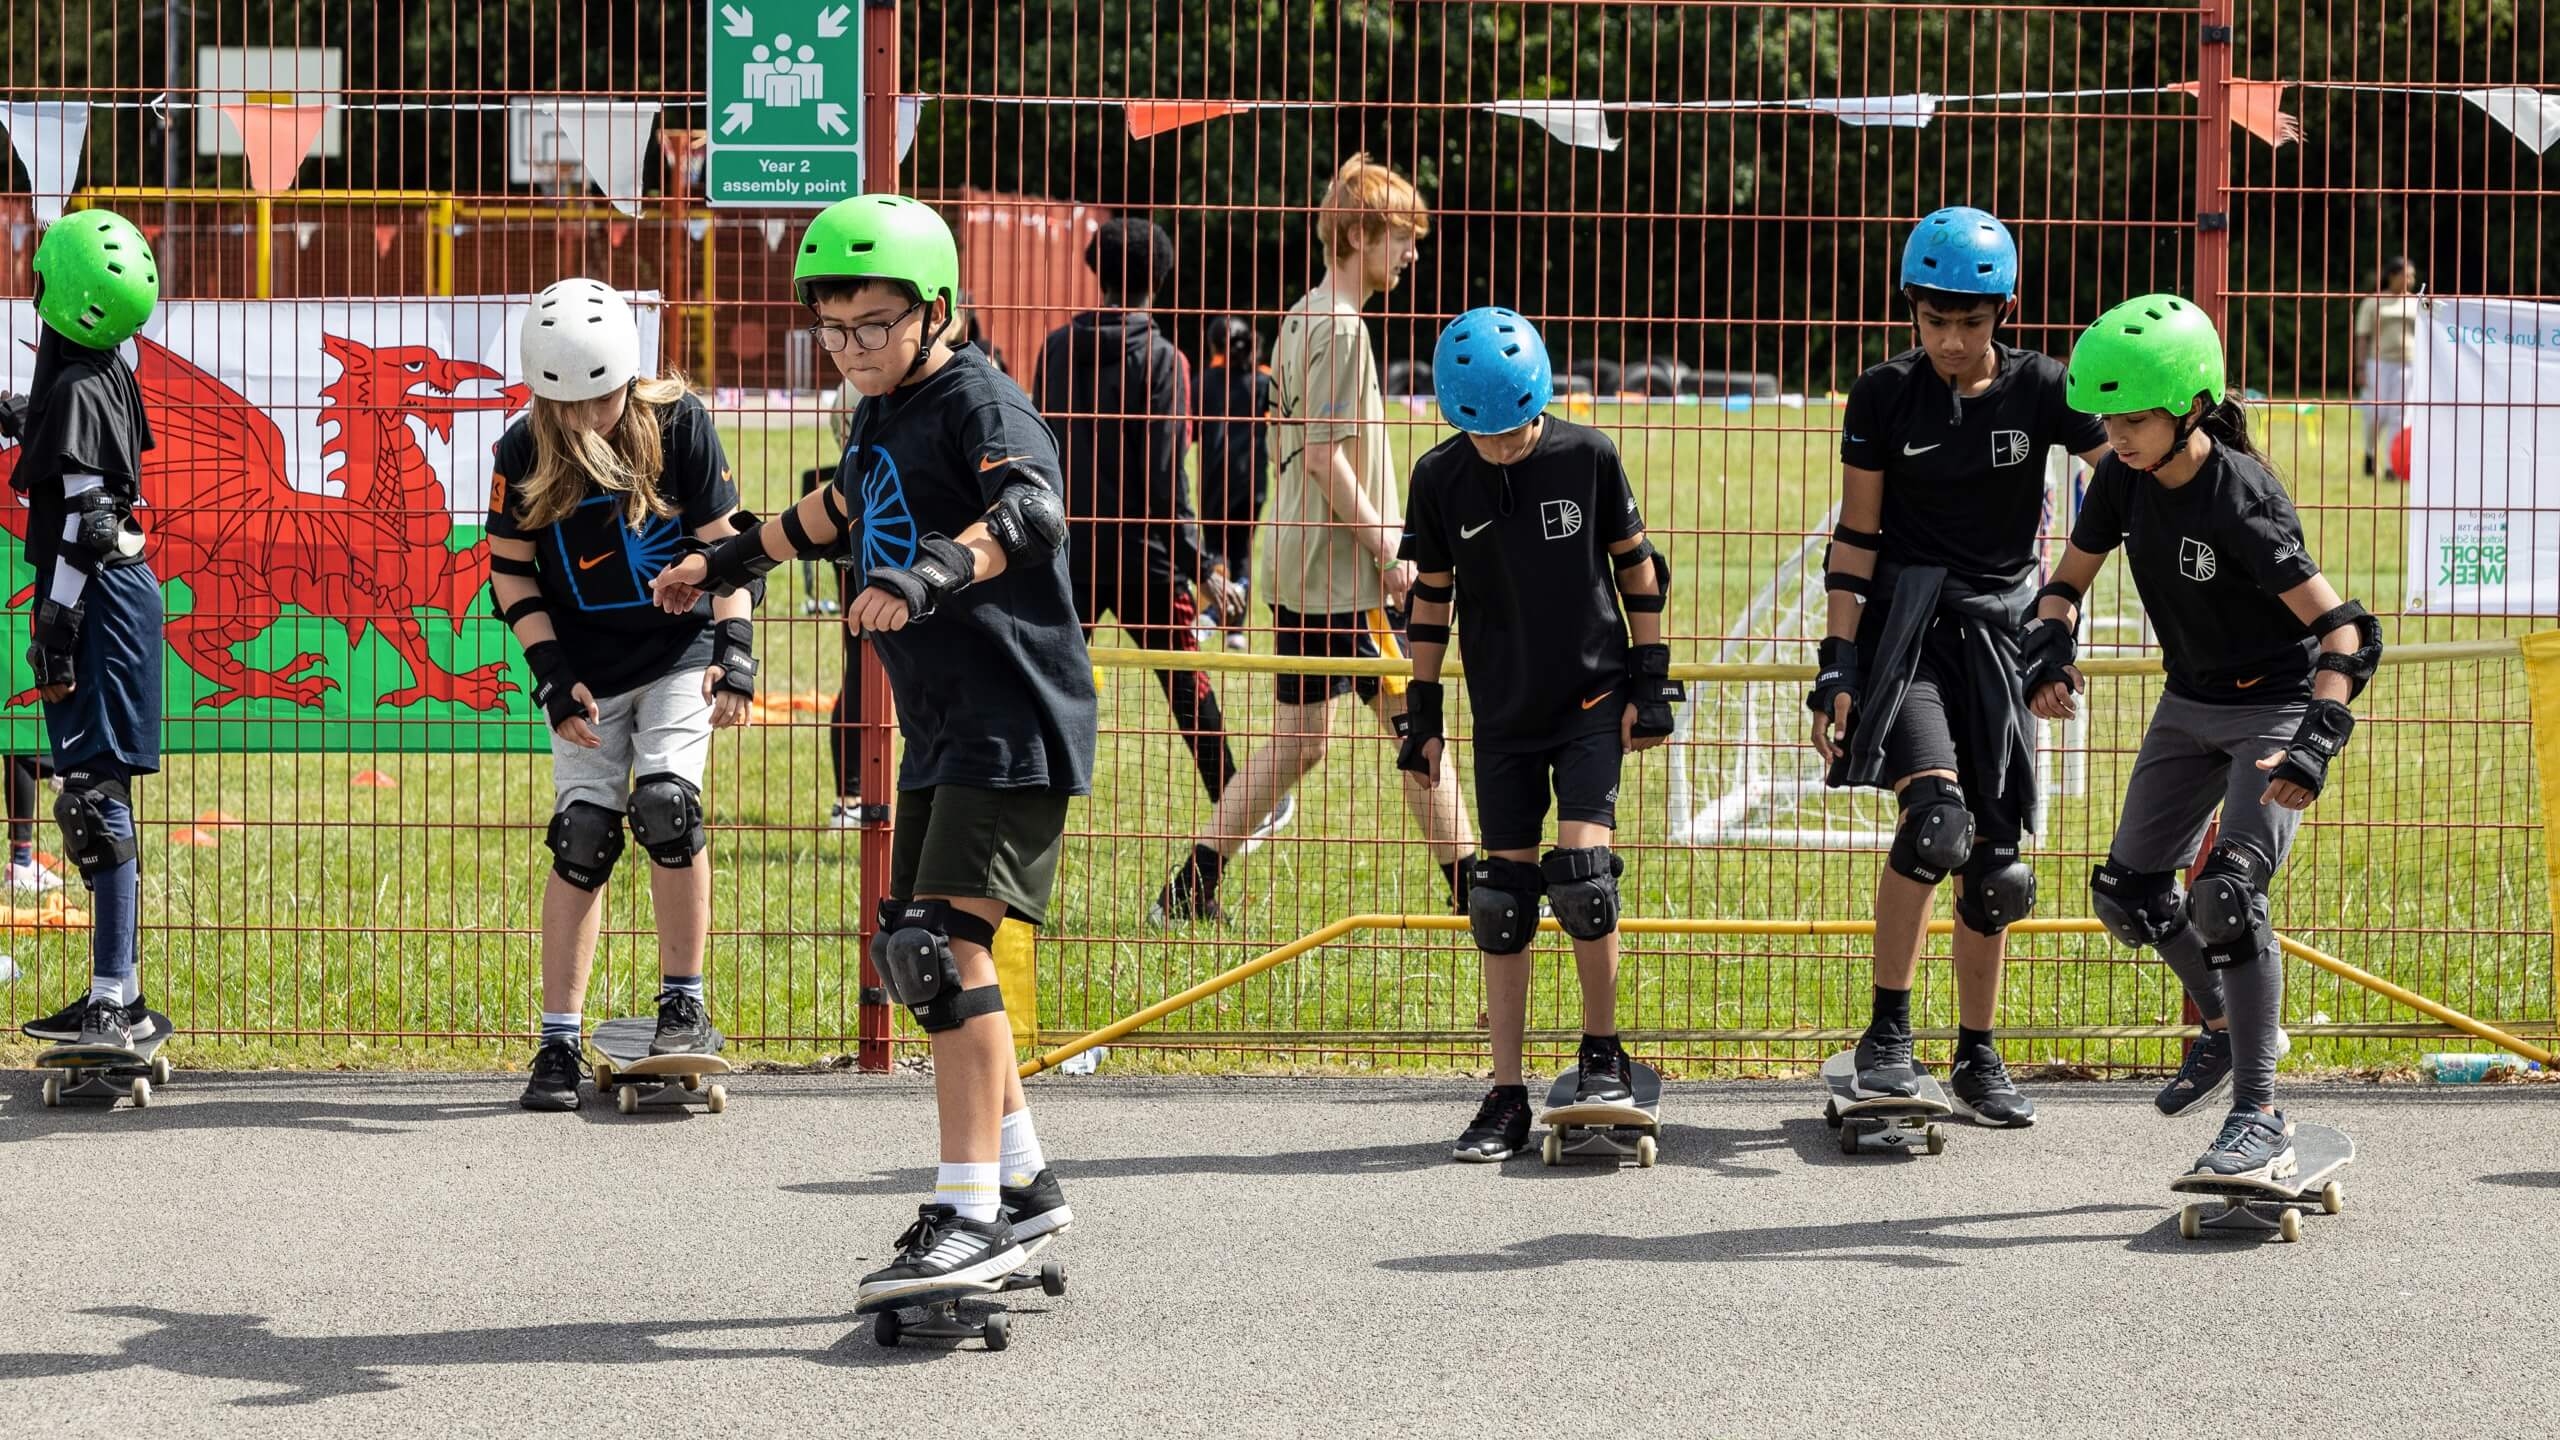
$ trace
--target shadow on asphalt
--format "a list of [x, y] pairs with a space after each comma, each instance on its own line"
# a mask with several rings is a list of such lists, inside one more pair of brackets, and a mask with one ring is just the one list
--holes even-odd
[[[392, 1370], [461, 1365], [628, 1364], [745, 1358], [800, 1359], [822, 1364], [866, 1366], [932, 1357], [932, 1350], [883, 1351], [871, 1341], [869, 1320], [842, 1313], [796, 1316], [623, 1323], [596, 1321], [438, 1331], [331, 1336], [277, 1335], [267, 1317], [245, 1314], [199, 1314], [141, 1306], [109, 1306], [80, 1311], [87, 1316], [143, 1322], [149, 1327], [106, 1354], [0, 1353], [0, 1381], [144, 1370], [265, 1387], [229, 1403], [247, 1407], [297, 1406], [344, 1396], [390, 1392], [402, 1388]], [[689, 1337], [724, 1340], [756, 1332], [838, 1325], [854, 1328], [823, 1348], [685, 1343]]]
[[2481, 1176], [2479, 1183], [2534, 1189], [2560, 1189], [2560, 1171], [2525, 1171]]
[[[1470, 1171], [1479, 1168], [1451, 1160], [1447, 1140], [1410, 1144], [1346, 1147], [1271, 1154], [1083, 1157], [1055, 1155], [1061, 1181], [1071, 1186], [1079, 1180], [1120, 1180], [1199, 1175], [1304, 1179], [1329, 1176], [1347, 1177], [1435, 1170]], [[1742, 1161], [1755, 1151], [1778, 1151], [1786, 1142], [1768, 1130], [1717, 1129], [1671, 1124], [1664, 1126], [1658, 1168], [1704, 1170], [1734, 1178], [1771, 1177], [1779, 1171]], [[779, 1187], [787, 1193], [829, 1197], [911, 1197], [934, 1186], [936, 1171], [922, 1166], [880, 1171], [859, 1179], [793, 1184]], [[1530, 1147], [1498, 1167], [1505, 1179], [1566, 1180], [1610, 1175], [1635, 1163], [1629, 1157], [1614, 1165], [1593, 1156], [1574, 1156], [1553, 1170], [1540, 1164], [1534, 1129]]]
[[2015, 1228], [2035, 1221], [2146, 1212], [2149, 1206], [2089, 1204], [2049, 1210], [1981, 1213], [1911, 1219], [1860, 1220], [1828, 1224], [1734, 1229], [1655, 1237], [1562, 1233], [1512, 1243], [1493, 1251], [1414, 1256], [1377, 1262], [1380, 1269], [1426, 1275], [1478, 1274], [1539, 1269], [1586, 1262], [1693, 1264], [1803, 1260], [1861, 1263], [1911, 1269], [1953, 1268], [1962, 1254], [2004, 1251], [2028, 1246], [2117, 1244], [2122, 1233], [2040, 1232]]

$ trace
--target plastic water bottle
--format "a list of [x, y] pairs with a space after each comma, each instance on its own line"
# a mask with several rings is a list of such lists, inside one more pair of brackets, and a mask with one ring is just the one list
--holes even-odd
[[1094, 1047], [1069, 1058], [1062, 1062], [1059, 1068], [1064, 1073], [1074, 1075], [1089, 1075], [1097, 1073], [1100, 1061], [1109, 1054], [1107, 1047]]
[[2440, 1084], [2472, 1084], [2481, 1082], [2494, 1071], [2539, 1071], [2540, 1065], [2509, 1053], [2429, 1053], [2421, 1057], [2420, 1071], [2430, 1079]]

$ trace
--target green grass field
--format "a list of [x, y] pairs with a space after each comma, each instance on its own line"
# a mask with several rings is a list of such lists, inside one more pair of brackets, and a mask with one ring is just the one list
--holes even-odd
[[[387, 1067], [521, 1063], [536, 1011], [534, 914], [549, 796], [546, 756], [270, 756], [182, 755], [146, 791], [145, 961], [153, 1000], [197, 1031], [180, 1063]], [[2388, 671], [2358, 707], [2368, 721], [2277, 890], [2277, 923], [2291, 934], [2469, 1012], [2551, 1032], [2552, 945], [2520, 668], [2509, 662]], [[1305, 789], [1294, 829], [1228, 873], [1228, 925], [1162, 936], [1144, 925], [1149, 901], [1208, 807], [1151, 676], [1118, 671], [1105, 676], [1101, 783], [1079, 810], [1040, 955], [1040, 1027], [1053, 1039], [1081, 1032], [1351, 912], [1433, 912], [1446, 896], [1402, 809], [1383, 731], [1346, 702], [1335, 710], [1336, 748]], [[822, 827], [830, 793], [822, 713], [721, 736], [712, 763], [715, 1019], [761, 1057], [806, 1062], [843, 1052], [853, 1031], [859, 839]], [[1618, 439], [1657, 539], [1677, 568], [1671, 624], [1678, 660], [1709, 660], [1775, 566], [1822, 526], [1837, 480], [1830, 408], [1735, 411], [1667, 403], [1575, 410]], [[1167, 1023], [1157, 1037], [1192, 1047], [1147, 1055], [1157, 1066], [1478, 1066], [1476, 961], [1460, 934], [1359, 936], [1273, 971]], [[1802, 1030], [1863, 1022], [1867, 946], [1851, 940], [1699, 939], [1631, 942], [1622, 993], [1624, 1024], [1685, 1070], [1806, 1064], [1824, 1045], [1759, 1038], [1712, 1045], [1662, 1032]], [[1731, 918], [1862, 917], [1879, 855], [1850, 846], [1667, 845], [1669, 753], [1632, 761], [1620, 805], [1630, 914]], [[2109, 1065], [2156, 1062], [2159, 1041], [2052, 1039], [2035, 1031], [2175, 1023], [2178, 1005], [2164, 971], [2096, 937], [2021, 940], [2009, 987], [2010, 1059]], [[2356, 475], [2347, 410], [2273, 416], [2265, 437], [2331, 577], [2389, 618], [2403, 603], [2401, 489]], [[2086, 870], [2104, 847], [2122, 777], [2157, 683], [2102, 680], [2094, 691], [2086, 794], [2055, 798], [2035, 861], [2046, 915], [2084, 915]], [[802, 614], [797, 568], [779, 572], [760, 637], [767, 692], [833, 693], [840, 659], [834, 621]], [[614, 883], [589, 1017], [637, 1011], [654, 988], [654, 946], [636, 849]], [[731, 416], [725, 434], [751, 509], [787, 505], [822, 446], [819, 425]], [[85, 982], [85, 933], [49, 931], [11, 941], [26, 978], [5, 989], [13, 1015], [47, 1011]], [[2306, 1028], [2407, 1022], [2410, 1014], [2297, 963], [2288, 1018]], [[2295, 1049], [2296, 1064], [2392, 1064], [2438, 1042], [2334, 1036]], [[1216, 677], [1241, 758], [1271, 727], [1268, 677]], [[1570, 970], [1551, 941], [1532, 1023], [1570, 1047]], [[1749, 756], [1730, 740], [1691, 736], [1678, 756], [1703, 788]], [[2478, 624], [2390, 620], [2394, 642], [2471, 638]], [[1395, 412], [1400, 461], [1444, 434], [1428, 414]], [[1953, 1023], [1944, 965], [1922, 978], [1923, 1024]], [[210, 847], [169, 843], [214, 809], [242, 820]], [[2091, 602], [2097, 614], [2133, 614], [2129, 585], [2114, 567]], [[1845, 799], [1811, 812], [1844, 821], [1880, 814], [1869, 801]], [[1763, 692], [1794, 726], [1791, 684]], [[351, 784], [366, 769], [394, 776], [397, 790]]]

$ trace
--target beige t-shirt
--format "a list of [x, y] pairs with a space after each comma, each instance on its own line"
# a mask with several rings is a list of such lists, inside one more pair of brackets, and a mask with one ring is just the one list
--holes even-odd
[[2368, 341], [2368, 355], [2386, 364], [2407, 365], [2413, 362], [2417, 331], [2421, 318], [2421, 298], [2413, 294], [2364, 298], [2358, 305], [2353, 319], [2353, 334]]
[[1346, 443], [1356, 475], [1373, 508], [1389, 525], [1401, 526], [1400, 492], [1393, 482], [1383, 392], [1367, 329], [1357, 309], [1320, 286], [1300, 299], [1285, 315], [1271, 362], [1274, 421], [1270, 436], [1276, 476], [1264, 520], [1270, 539], [1269, 561], [1255, 580], [1262, 598], [1305, 615], [1374, 610], [1386, 602], [1377, 562], [1356, 540], [1303, 463], [1309, 444]]

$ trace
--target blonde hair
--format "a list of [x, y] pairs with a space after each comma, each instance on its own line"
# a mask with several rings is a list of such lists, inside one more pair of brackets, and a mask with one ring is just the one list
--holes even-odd
[[529, 417], [536, 449], [530, 472], [516, 484], [528, 529], [541, 529], [564, 519], [584, 498], [585, 481], [607, 493], [623, 495], [623, 522], [636, 533], [652, 519], [674, 515], [677, 507], [660, 493], [656, 484], [664, 463], [661, 411], [688, 393], [688, 385], [680, 375], [636, 380], [629, 389], [621, 418], [609, 433], [578, 429], [566, 423], [562, 411], [594, 402], [555, 402], [534, 396]]
[[1364, 153], [1355, 153], [1336, 171], [1323, 201], [1317, 221], [1318, 234], [1329, 260], [1351, 255], [1369, 242], [1380, 229], [1393, 228], [1417, 239], [1429, 233], [1429, 213], [1418, 187], [1394, 169], [1371, 159]]

